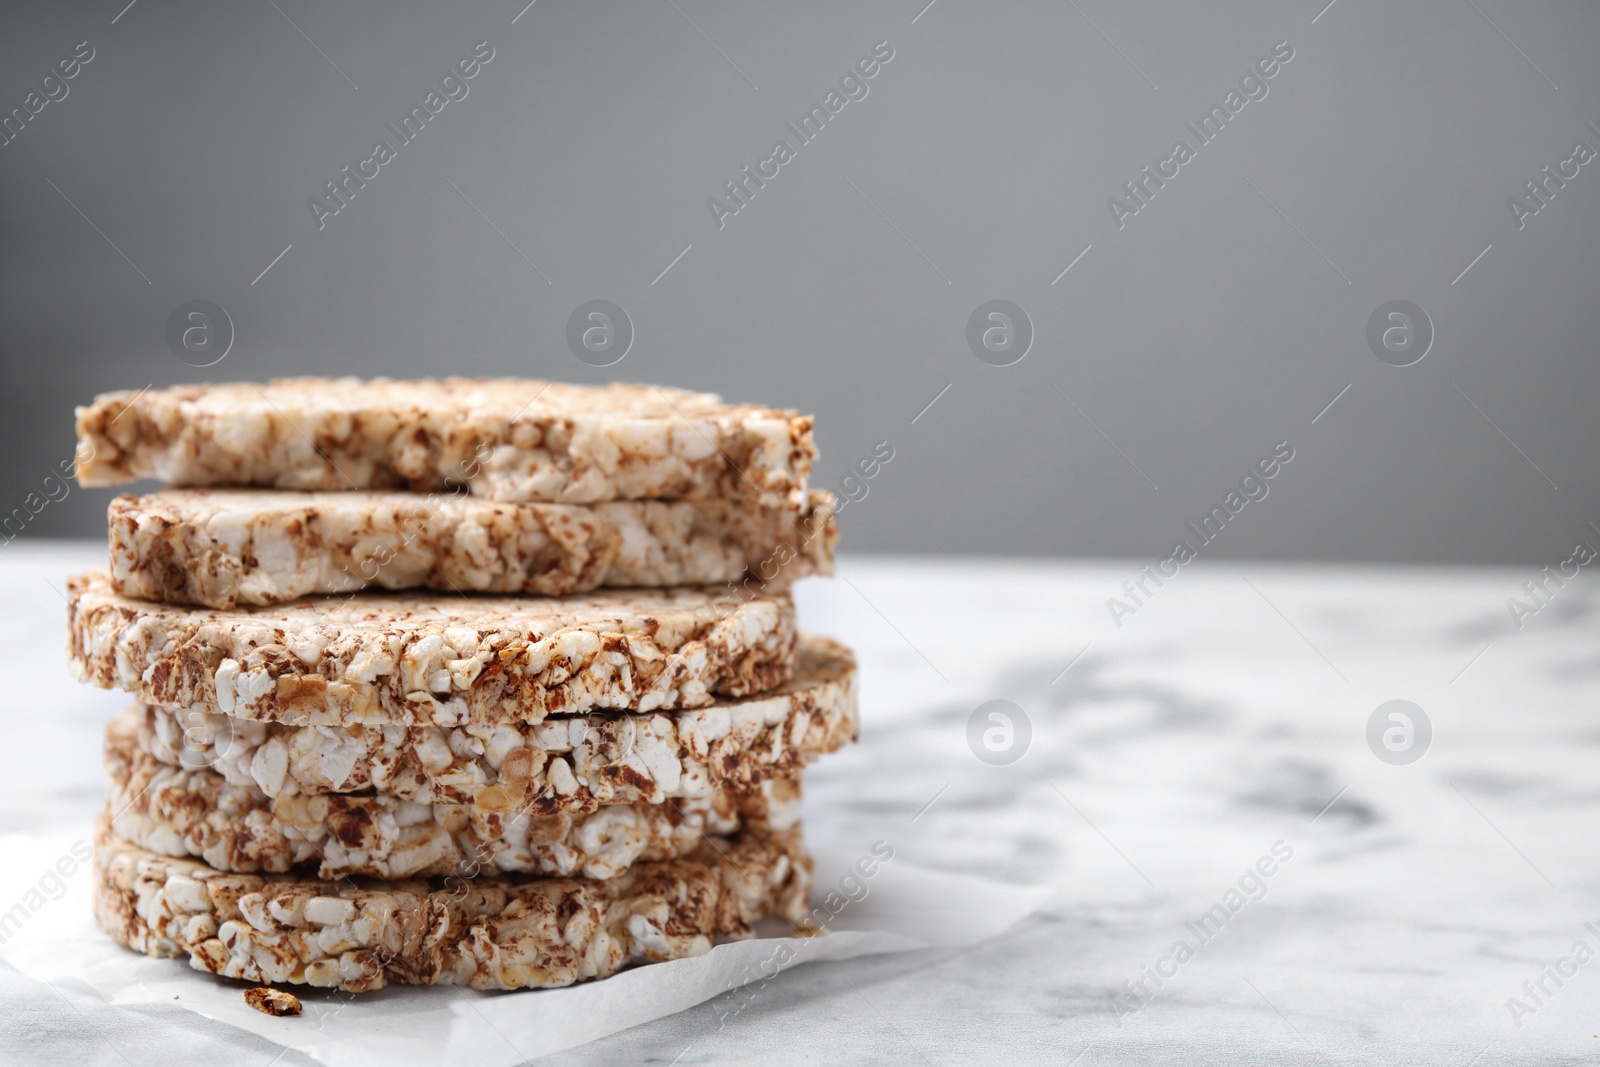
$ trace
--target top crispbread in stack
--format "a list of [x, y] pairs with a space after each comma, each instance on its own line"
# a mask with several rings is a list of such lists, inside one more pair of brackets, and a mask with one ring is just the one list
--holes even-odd
[[[112, 805], [97, 837], [97, 916], [114, 938], [153, 955], [186, 954], [195, 967], [234, 977], [369, 989], [394, 981], [519, 988], [601, 977], [634, 960], [701, 953], [719, 936], [743, 936], [762, 914], [802, 917], [810, 876], [797, 819], [799, 769], [856, 734], [855, 664], [844, 647], [797, 632], [789, 583], [832, 570], [832, 498], [806, 488], [814, 450], [810, 417], [652, 385], [591, 387], [520, 380], [285, 380], [106, 394], [78, 412], [80, 481], [90, 486], [155, 476], [172, 487], [112, 502], [110, 569], [70, 580], [70, 663], [80, 680], [133, 693], [142, 703], [107, 733]], [[525, 916], [532, 898], [554, 903], [567, 931], [555, 937]], [[424, 936], [404, 907], [430, 908], [452, 922], [444, 940]]]
[[472, 495], [499, 501], [573, 503], [650, 499], [689, 500], [753, 496], [767, 507], [802, 507], [814, 449], [811, 417], [758, 406], [724, 404], [714, 395], [629, 383], [597, 387], [516, 379], [455, 379], [414, 381], [302, 378], [104, 394], [77, 412], [80, 483], [108, 487], [143, 477], [183, 486], [251, 486], [328, 491], [398, 487], [428, 493], [466, 484]]

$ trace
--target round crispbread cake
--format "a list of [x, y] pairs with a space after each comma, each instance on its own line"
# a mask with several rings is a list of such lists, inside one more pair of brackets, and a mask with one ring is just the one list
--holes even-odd
[[481, 990], [548, 988], [606, 976], [633, 962], [700, 956], [721, 937], [748, 937], [756, 920], [773, 914], [799, 924], [807, 907], [812, 864], [802, 847], [799, 830], [707, 840], [699, 851], [678, 860], [640, 863], [613, 879], [486, 876], [426, 881], [318, 880], [221, 872], [196, 861], [164, 857], [121, 840], [102, 821], [96, 835], [94, 896], [97, 921], [114, 940], [156, 958], [185, 958], [198, 970], [259, 983], [296, 983], [361, 992], [389, 984], [463, 984]]
[[790, 410], [724, 403], [715, 395], [640, 384], [583, 385], [520, 379], [371, 380], [309, 377], [269, 381], [185, 385], [101, 394], [77, 411], [76, 475], [84, 486], [110, 486], [145, 477], [181, 486], [237, 485], [325, 491], [401, 487], [426, 492], [466, 485], [474, 495], [497, 500], [584, 503], [626, 499], [709, 499], [749, 494], [766, 507], [802, 507], [815, 450], [811, 418]]
[[702, 501], [627, 501], [582, 505], [498, 502], [456, 493], [426, 495], [393, 491], [316, 492], [221, 488], [167, 489], [150, 495], [120, 495], [109, 505], [110, 575], [115, 592], [140, 599], [223, 608], [277, 604], [310, 595], [349, 594], [368, 588], [562, 596], [607, 587], [653, 588], [742, 582], [748, 576], [781, 586], [811, 574], [830, 574], [837, 533], [830, 493], [812, 491], [804, 508], [767, 509], [747, 497]]
[[484, 812], [585, 813], [603, 805], [705, 797], [720, 786], [746, 790], [772, 778], [796, 775], [812, 758], [838, 749], [858, 735], [856, 664], [847, 647], [826, 638], [801, 634], [794, 678], [761, 695], [719, 700], [703, 708], [648, 713], [602, 713], [551, 717], [538, 724], [467, 724], [455, 727], [375, 725], [301, 727], [236, 719], [193, 708], [143, 707], [139, 738], [142, 749], [171, 766], [212, 768], [234, 786], [254, 786], [270, 797], [375, 791], [423, 804], [468, 804]]
[[739, 793], [720, 789], [694, 799], [613, 804], [585, 813], [534, 814], [524, 811], [486, 811], [469, 804], [422, 804], [383, 794], [286, 795], [271, 799], [254, 785], [232, 785], [212, 769], [172, 767], [141, 750], [138, 713], [130, 709], [107, 726], [104, 751], [113, 832], [128, 842], [168, 856], [199, 858], [219, 870], [244, 873], [314, 869], [324, 880], [360, 875], [389, 879], [516, 872], [610, 879], [637, 861], [674, 859], [694, 851], [704, 835], [727, 836], [744, 829], [786, 829], [798, 822], [800, 794], [794, 779], [772, 778], [755, 790]]
[[542, 721], [547, 715], [613, 708], [643, 711], [709, 705], [717, 694], [739, 698], [788, 682], [794, 671], [796, 634], [793, 603], [785, 592], [741, 597], [709, 587], [657, 590], [606, 590], [557, 599], [436, 594], [372, 593], [307, 599], [269, 607], [224, 610], [165, 605], [116, 595], [103, 571], [69, 579], [69, 663], [77, 680], [133, 693], [148, 704], [193, 707], [238, 718], [306, 725], [400, 724], [448, 726]]

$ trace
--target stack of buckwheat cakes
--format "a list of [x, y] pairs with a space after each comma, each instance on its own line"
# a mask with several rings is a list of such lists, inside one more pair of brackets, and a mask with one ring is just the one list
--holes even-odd
[[174, 488], [117, 498], [109, 510], [110, 567], [70, 581], [70, 658], [77, 678], [137, 699], [106, 731], [109, 802], [96, 836], [96, 913], [102, 928], [128, 947], [227, 977], [364, 991], [399, 983], [460, 983], [484, 990], [550, 987], [608, 975], [631, 962], [697, 955], [769, 915], [802, 921], [812, 875], [798, 820], [800, 768], [856, 737], [855, 663], [846, 647], [797, 630], [789, 582], [831, 570], [836, 531], [829, 495], [806, 488], [814, 450], [811, 417], [648, 385], [590, 387], [519, 380], [298, 379], [109, 393], [78, 411], [78, 480], [89, 487], [154, 477]]

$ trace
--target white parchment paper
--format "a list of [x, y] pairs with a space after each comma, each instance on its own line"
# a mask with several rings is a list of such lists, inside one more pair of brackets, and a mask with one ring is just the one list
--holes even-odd
[[458, 987], [393, 987], [360, 996], [294, 988], [304, 1004], [301, 1017], [271, 1018], [245, 1006], [241, 984], [193, 971], [184, 960], [152, 960], [116, 945], [92, 921], [89, 869], [72, 856], [75, 842], [81, 855], [83, 838], [0, 835], [0, 853], [10, 861], [0, 873], [0, 910], [0, 955], [26, 975], [54, 982], [84, 983], [113, 1004], [172, 1003], [280, 1043], [334, 1067], [392, 1067], [396, 1062], [471, 1063], [478, 1067], [508, 1067], [692, 1007], [737, 988], [706, 1020], [717, 1028], [755, 998], [781, 995], [761, 978], [790, 967], [852, 957], [972, 944], [1000, 933], [1039, 907], [1052, 891], [1049, 887], [1016, 887], [972, 876], [930, 870], [895, 858], [864, 879], [855, 867], [870, 852], [868, 841], [855, 848], [811, 844], [817, 863], [813, 904], [821, 906], [831, 891], [838, 913], [828, 919], [826, 935], [808, 938], [766, 936], [720, 945], [704, 956], [636, 967], [608, 979], [563, 989], [485, 994]]

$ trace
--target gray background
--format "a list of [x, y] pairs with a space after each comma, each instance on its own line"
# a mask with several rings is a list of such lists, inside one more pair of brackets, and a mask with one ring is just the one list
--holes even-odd
[[[980, 4], [964, 0], [818, 4], [491, 2], [421, 4], [116, 1], [6, 6], [0, 23], [0, 108], [14, 108], [57, 60], [88, 39], [97, 56], [0, 156], [0, 318], [4, 337], [1, 502], [8, 513], [72, 450], [71, 407], [106, 389], [297, 374], [506, 374], [669, 383], [816, 412], [823, 485], [884, 439], [897, 454], [844, 519], [850, 550], [1156, 557], [1281, 439], [1297, 457], [1206, 551], [1208, 556], [1420, 562], [1557, 561], [1599, 520], [1595, 281], [1600, 161], [1587, 166], [1519, 233], [1505, 201], [1600, 123], [1600, 9], [1591, 3], [1420, 2]], [[1106, 200], [1169, 146], [1280, 39], [1296, 52], [1269, 88], [1119, 233]], [[792, 164], [719, 232], [705, 201], [769, 146], [880, 39], [896, 56]], [[320, 233], [306, 203], [484, 39], [496, 58]], [[597, 296], [626, 308], [638, 337], [625, 361], [600, 371], [577, 361], [564, 344], [567, 315]], [[166, 317], [194, 297], [225, 306], [239, 335], [220, 365], [195, 371], [167, 351]], [[1406, 369], [1380, 364], [1364, 341], [1368, 315], [1393, 297], [1420, 303], [1438, 334], [1428, 357]], [[1030, 314], [1038, 339], [1016, 366], [985, 366], [965, 345], [967, 316], [991, 298], [1012, 299]], [[109, 491], [75, 491], [34, 518], [24, 535], [98, 535]]]

